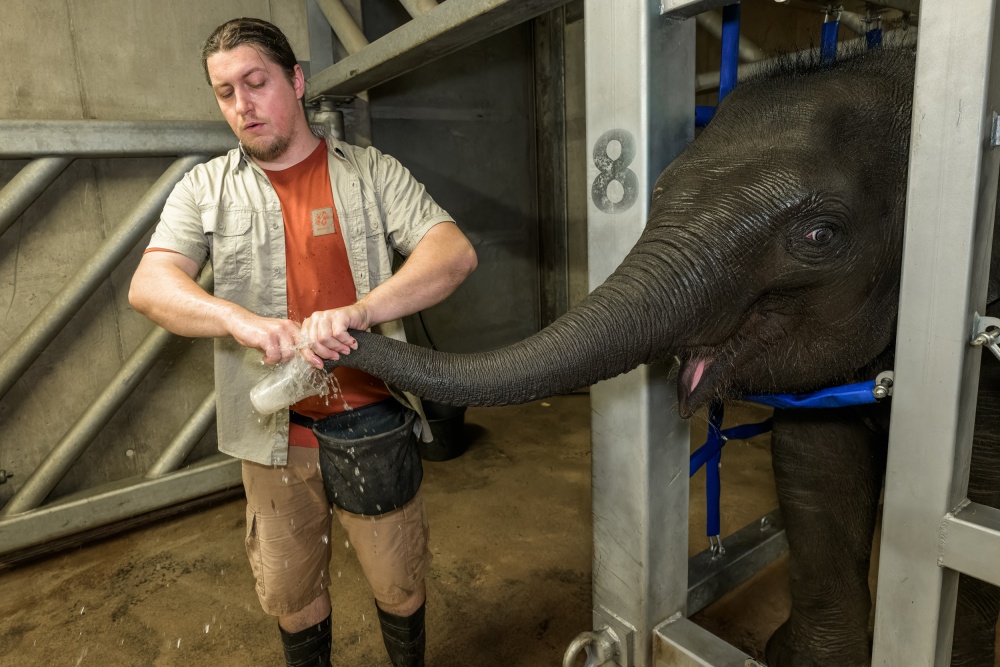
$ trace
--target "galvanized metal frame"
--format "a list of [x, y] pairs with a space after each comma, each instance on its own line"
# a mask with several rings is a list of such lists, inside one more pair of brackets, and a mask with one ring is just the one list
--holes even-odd
[[[0, 158], [34, 158], [0, 193], [0, 219], [4, 224], [1, 234], [59, 174], [74, 157], [145, 156], [180, 155], [98, 249], [0, 357], [0, 396], [4, 395], [154, 223], [171, 189], [191, 167], [235, 146], [236, 140], [225, 123], [180, 122], [58, 121], [4, 121], [0, 123]], [[150, 368], [171, 335], [157, 327], [147, 336], [109, 384], [0, 511], [0, 558], [87, 530], [241, 486], [239, 461], [226, 457], [211, 457], [182, 472], [175, 472], [214, 419], [214, 393], [201, 406], [144, 477], [110, 483], [40, 507], [43, 501]], [[211, 270], [206, 270], [199, 281], [205, 288], [211, 285]]]
[[[459, 50], [471, 44], [565, 4], [568, 0], [462, 0], [462, 2], [447, 2], [417, 16], [395, 30], [320, 72], [314, 74], [308, 79], [307, 96], [309, 102], [322, 97], [353, 96], [440, 57]], [[422, 6], [425, 2], [414, 2]]]
[[[997, 511], [966, 503], [981, 350], [970, 345], [976, 312], [984, 312], [1000, 156], [990, 139], [996, 111], [1000, 108], [1000, 57], [997, 9], [995, 0], [968, 0], [959, 11], [948, 0], [923, 0], [913, 103], [913, 119], [891, 429], [876, 610], [873, 665], [946, 666], [950, 661], [959, 571], [997, 583], [1000, 578]], [[975, 556], [990, 553], [993, 562]]]
[[[689, 429], [676, 413], [673, 384], [667, 366], [643, 366], [627, 374], [595, 385], [591, 390], [594, 560], [593, 567], [594, 629], [610, 628], [618, 639], [618, 665], [651, 666], [653, 629], [673, 614], [684, 611], [687, 601], [687, 545]], [[587, 141], [595, 160], [587, 166], [590, 185], [610, 170], [629, 182], [634, 174], [636, 188], [612, 178], [606, 191], [596, 186], [588, 203], [589, 277], [591, 290], [604, 281], [634, 244], [646, 223], [653, 184], [666, 165], [681, 152], [693, 136], [694, 86], [694, 22], [672, 22], [661, 18], [658, 0], [586, 0], [585, 11]]]

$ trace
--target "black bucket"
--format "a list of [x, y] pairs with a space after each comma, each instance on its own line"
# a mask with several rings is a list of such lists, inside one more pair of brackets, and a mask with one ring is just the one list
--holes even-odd
[[456, 458], [466, 451], [468, 444], [468, 439], [464, 432], [464, 419], [466, 407], [456, 407], [424, 400], [423, 406], [433, 437], [433, 441], [428, 443], [421, 440], [419, 446], [422, 459], [430, 461], [444, 461]]

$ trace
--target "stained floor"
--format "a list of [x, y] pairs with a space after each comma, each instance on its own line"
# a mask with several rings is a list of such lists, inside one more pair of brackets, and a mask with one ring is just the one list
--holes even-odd
[[[468, 452], [453, 461], [426, 463], [424, 488], [431, 518], [434, 562], [428, 583], [429, 666], [530, 667], [560, 664], [566, 646], [591, 624], [591, 532], [589, 395], [575, 394], [508, 408], [470, 409], [467, 415]], [[243, 548], [245, 503], [239, 498], [0, 573], [0, 667], [52, 666], [273, 666], [282, 664], [276, 624], [259, 610]], [[372, 602], [340, 527], [335, 525], [332, 573], [334, 664], [356, 667], [387, 666]], [[768, 635], [782, 620], [788, 605], [785, 565], [780, 560], [742, 588], [694, 618], [749, 654], [758, 655]], [[723, 468], [723, 532], [733, 531], [776, 507], [766, 437], [727, 445]], [[691, 554], [705, 548], [703, 486], [698, 475], [692, 483]], [[697, 440], [705, 425], [696, 418], [692, 426]], [[734, 419], [756, 419], [760, 414], [733, 414]]]

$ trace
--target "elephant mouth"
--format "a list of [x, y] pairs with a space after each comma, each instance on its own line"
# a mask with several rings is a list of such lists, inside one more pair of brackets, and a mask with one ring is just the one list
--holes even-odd
[[689, 418], [698, 409], [710, 401], [715, 394], [715, 390], [724, 371], [725, 363], [720, 363], [717, 357], [695, 354], [682, 360], [678, 377], [678, 388], [679, 412], [682, 417]]

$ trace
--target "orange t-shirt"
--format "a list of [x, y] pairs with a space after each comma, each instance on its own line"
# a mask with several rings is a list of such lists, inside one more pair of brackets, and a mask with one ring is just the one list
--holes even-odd
[[[356, 290], [331, 188], [326, 144], [321, 140], [317, 147], [305, 160], [284, 170], [264, 170], [278, 195], [284, 220], [286, 255], [286, 275], [288, 319], [299, 323], [315, 312], [350, 305], [356, 301]], [[384, 382], [362, 371], [348, 368], [337, 368], [333, 372], [341, 390], [337, 398], [313, 397], [290, 406], [296, 412], [316, 420], [345, 410], [345, 403], [354, 409], [390, 398], [390, 394]], [[316, 447], [318, 443], [312, 430], [291, 423], [289, 439], [290, 445]]]

